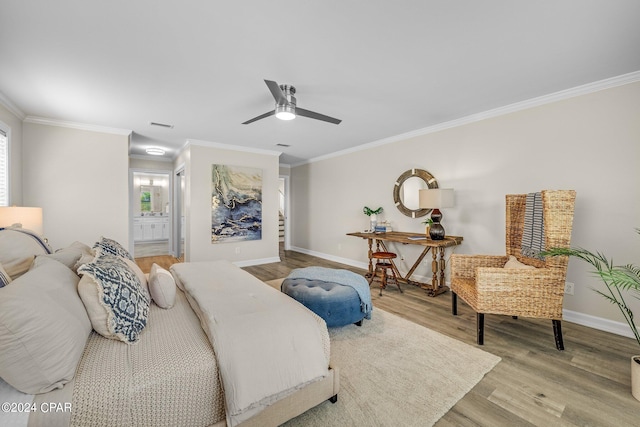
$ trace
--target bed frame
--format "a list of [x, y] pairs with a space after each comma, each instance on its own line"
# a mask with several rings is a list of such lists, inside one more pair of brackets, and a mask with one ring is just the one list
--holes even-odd
[[[293, 394], [276, 402], [252, 418], [239, 425], [242, 427], [261, 427], [278, 426], [316, 406], [327, 400], [333, 403], [337, 402], [337, 396], [339, 389], [339, 371], [337, 367], [330, 367], [329, 374], [326, 378], [312, 383], [299, 390]], [[226, 427], [226, 422], [222, 421], [213, 425], [212, 427]]]

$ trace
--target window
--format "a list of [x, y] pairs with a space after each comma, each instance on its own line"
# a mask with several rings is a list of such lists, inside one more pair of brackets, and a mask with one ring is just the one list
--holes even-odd
[[9, 206], [9, 144], [8, 133], [4, 128], [0, 127], [0, 206]]

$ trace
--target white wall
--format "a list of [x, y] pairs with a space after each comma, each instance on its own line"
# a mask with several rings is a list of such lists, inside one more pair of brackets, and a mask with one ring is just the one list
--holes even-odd
[[91, 245], [102, 236], [114, 239], [126, 245], [129, 240], [128, 142], [128, 136], [26, 122], [23, 125], [23, 200], [25, 205], [43, 207], [44, 233], [54, 249], [65, 247], [76, 240]]
[[9, 110], [0, 101], [0, 121], [10, 129], [10, 144], [9, 175], [10, 196], [9, 205], [23, 206], [22, 195], [22, 120]]
[[159, 170], [164, 171], [169, 170], [173, 170], [173, 163], [171, 160], [157, 159], [153, 159], [137, 157], [129, 157], [129, 167], [132, 169], [155, 170]]
[[[455, 250], [459, 253], [505, 254], [504, 195], [511, 193], [523, 193], [547, 189], [575, 189], [577, 193], [572, 244], [608, 254], [619, 264], [638, 263], [640, 259], [640, 236], [633, 230], [640, 225], [640, 118], [640, 83], [633, 83], [500, 116], [292, 168], [291, 179], [293, 229], [292, 246], [360, 266], [367, 262], [365, 241], [344, 234], [367, 228], [368, 219], [362, 212], [363, 206], [384, 208], [383, 219], [389, 219], [396, 230], [424, 232], [419, 220], [403, 216], [394, 206], [392, 195], [394, 183], [401, 174], [412, 167], [426, 169], [434, 175], [440, 186], [455, 188], [456, 207], [444, 210], [443, 224], [448, 234], [464, 236], [464, 243]], [[574, 296], [565, 296], [565, 309], [607, 319], [623, 321], [617, 310], [589, 288], [601, 286], [589, 273], [589, 267], [572, 258], [569, 265], [568, 280], [576, 284]], [[393, 247], [413, 262], [418, 250], [407, 246]], [[430, 260], [417, 273], [427, 277], [430, 273]], [[635, 300], [636, 313], [640, 313], [640, 304]]]
[[[186, 184], [185, 198], [187, 211], [185, 253], [185, 260], [190, 261], [202, 261], [224, 259], [243, 265], [279, 261], [278, 232], [278, 180], [279, 168], [277, 155], [246, 152], [191, 144], [179, 158], [178, 162], [185, 164]], [[211, 244], [211, 164], [222, 164], [260, 168], [263, 172], [262, 240]]]

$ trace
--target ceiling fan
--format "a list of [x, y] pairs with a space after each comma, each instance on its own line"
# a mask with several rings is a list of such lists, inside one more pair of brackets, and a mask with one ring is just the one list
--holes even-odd
[[296, 91], [295, 87], [288, 85], [278, 85], [275, 81], [265, 80], [264, 80], [275, 100], [275, 109], [244, 122], [241, 124], [249, 124], [261, 119], [274, 115], [281, 120], [292, 120], [298, 115], [335, 124], [341, 123], [341, 120], [328, 116], [301, 108], [296, 106], [296, 99], [294, 95]]

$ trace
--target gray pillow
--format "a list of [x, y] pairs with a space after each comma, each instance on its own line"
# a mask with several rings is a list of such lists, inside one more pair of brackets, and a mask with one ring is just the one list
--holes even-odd
[[75, 272], [77, 271], [77, 262], [84, 256], [91, 257], [93, 260], [93, 250], [87, 245], [76, 241], [66, 248], [58, 249], [53, 254], [38, 255], [33, 263], [36, 264], [43, 258], [52, 258], [62, 263]]
[[29, 270], [29, 269], [36, 255], [51, 254], [53, 250], [43, 238], [32, 231], [16, 227], [7, 227], [5, 228], [0, 228], [0, 263], [11, 278], [15, 279]]
[[84, 307], [77, 293], [76, 287], [79, 280], [78, 276], [60, 262], [53, 260], [46, 260], [13, 281], [7, 286], [0, 289], [0, 377], [15, 388], [25, 393], [32, 394], [44, 393], [63, 386], [73, 378], [91, 330], [91, 325]]

